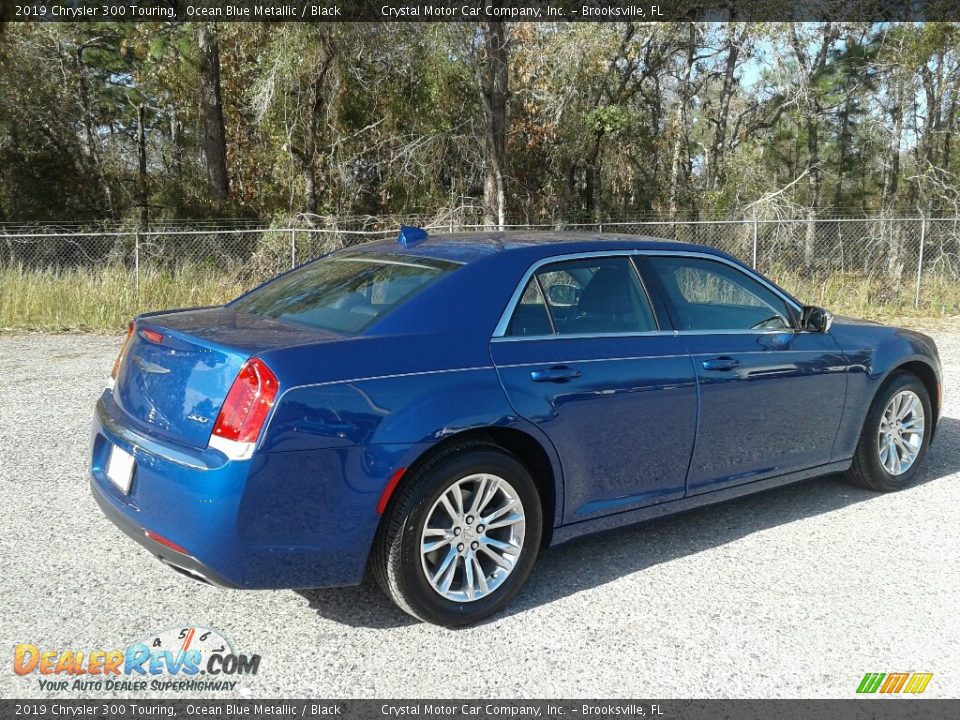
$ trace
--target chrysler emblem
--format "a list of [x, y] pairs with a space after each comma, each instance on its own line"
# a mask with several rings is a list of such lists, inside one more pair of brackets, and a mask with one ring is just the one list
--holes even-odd
[[170, 369], [164, 367], [148, 361], [139, 356], [134, 356], [134, 361], [140, 369], [147, 373], [166, 374], [170, 372]]

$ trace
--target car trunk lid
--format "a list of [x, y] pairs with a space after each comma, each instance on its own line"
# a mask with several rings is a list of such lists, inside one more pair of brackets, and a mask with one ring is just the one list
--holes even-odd
[[143, 316], [136, 321], [115, 381], [114, 396], [117, 403], [126, 413], [151, 434], [193, 447], [203, 447], [207, 445], [219, 411], [239, 371], [248, 358], [268, 350], [339, 339], [343, 336], [323, 331], [294, 325], [251, 314], [239, 313], [229, 308], [203, 309]]

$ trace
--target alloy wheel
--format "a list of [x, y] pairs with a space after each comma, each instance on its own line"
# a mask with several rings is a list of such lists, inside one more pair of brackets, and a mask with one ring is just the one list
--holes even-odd
[[895, 394], [889, 401], [881, 418], [878, 434], [878, 451], [881, 464], [889, 474], [897, 476], [907, 472], [917, 459], [924, 440], [924, 410], [922, 402], [916, 393], [910, 390], [904, 390]]
[[488, 473], [480, 473], [467, 476], [455, 482], [443, 492], [430, 510], [422, 532], [420, 545], [422, 566], [426, 579], [436, 593], [453, 602], [473, 602], [488, 596], [499, 588], [513, 571], [522, 551], [526, 525], [523, 505], [516, 490], [504, 478]]

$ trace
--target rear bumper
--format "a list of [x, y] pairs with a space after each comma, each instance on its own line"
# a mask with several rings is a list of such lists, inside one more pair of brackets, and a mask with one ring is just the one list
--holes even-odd
[[[256, 453], [249, 460], [231, 461], [218, 451], [177, 446], [146, 435], [127, 420], [108, 389], [99, 399], [91, 426], [91, 491], [107, 518], [161, 561], [189, 576], [222, 587], [252, 589], [310, 588], [359, 584], [364, 575], [367, 558], [379, 520], [375, 507], [391, 461], [375, 449], [358, 447], [289, 452]], [[106, 477], [105, 468], [113, 445], [134, 455], [135, 467], [129, 494], [124, 494]], [[182, 554], [148, 537], [149, 530], [185, 550]]]
[[95, 499], [106, 517], [127, 535], [145, 548], [161, 561], [179, 572], [199, 581], [226, 588], [237, 588], [237, 586], [219, 575], [192, 556], [179, 553], [152, 539], [146, 534], [146, 530], [136, 524], [118, 509], [102, 494], [97, 484], [91, 476], [91, 489]]

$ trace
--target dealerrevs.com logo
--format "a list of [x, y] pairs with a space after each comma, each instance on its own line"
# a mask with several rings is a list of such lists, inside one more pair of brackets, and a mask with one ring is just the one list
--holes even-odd
[[47, 649], [32, 643], [21, 643], [14, 648], [13, 670], [19, 676], [37, 676], [39, 689], [46, 691], [119, 692], [162, 691], [185, 692], [235, 690], [239, 683], [235, 676], [254, 675], [259, 671], [260, 654], [247, 655], [237, 653], [231, 640], [219, 630], [196, 626], [183, 626], [152, 633], [142, 640], [131, 644], [122, 649]]
[[897, 673], [866, 673], [860, 683], [856, 692], [862, 694], [870, 694], [878, 692], [882, 694], [922, 694], [933, 677], [933, 673], [916, 673], [901, 672]]

